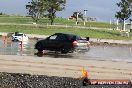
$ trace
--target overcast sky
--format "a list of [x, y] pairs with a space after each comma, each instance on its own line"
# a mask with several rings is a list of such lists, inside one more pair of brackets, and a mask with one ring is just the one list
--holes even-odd
[[[66, 9], [64, 11], [60, 12], [57, 13], [57, 16], [62, 17], [66, 17], [64, 18], [71, 16], [74, 11], [82, 11], [80, 12], [84, 13], [84, 10], [88, 10], [87, 12], [87, 16], [93, 17], [98, 19], [96, 20], [105, 21], [109, 21], [110, 19], [114, 19], [115, 15], [115, 12], [118, 11], [118, 7], [117, 7], [116, 3], [120, 1], [121, 0], [67, 0]], [[31, 0], [0, 0], [0, 12], [6, 13], [7, 14], [26, 15], [27, 13], [26, 8], [25, 10], [25, 5]]]

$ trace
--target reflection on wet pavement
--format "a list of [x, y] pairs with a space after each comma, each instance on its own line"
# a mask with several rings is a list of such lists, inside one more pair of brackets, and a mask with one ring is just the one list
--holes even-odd
[[[57, 54], [54, 52], [48, 52], [44, 53], [43, 57], [49, 57], [60, 58], [64, 58], [81, 59], [91, 59], [102, 60], [106, 60], [123, 61], [132, 62], [132, 46], [125, 46], [127, 45], [119, 46], [113, 46], [109, 45], [105, 46], [97, 45], [99, 46], [95, 45], [97, 46], [92, 46], [90, 47], [90, 51], [85, 53], [80, 53], [66, 54], [68, 55], [62, 54]], [[11, 45], [10, 43], [4, 44], [3, 40], [2, 39], [1, 37], [0, 39], [0, 54], [3, 55], [20, 55], [35, 56], [37, 56], [33, 54], [37, 52], [38, 51], [34, 49], [34, 45], [36, 42], [36, 40], [32, 39], [30, 39], [27, 43], [26, 45], [25, 43], [22, 49], [19, 42], [13, 42]]]
[[34, 41], [31, 40], [26, 43], [25, 42], [21, 48], [21, 43], [19, 42], [11, 42], [13, 43], [8, 42], [4, 43], [4, 41], [0, 40], [0, 54], [5, 55], [34, 55], [34, 50], [35, 52], [34, 47], [34, 45], [35, 41], [33, 40]]

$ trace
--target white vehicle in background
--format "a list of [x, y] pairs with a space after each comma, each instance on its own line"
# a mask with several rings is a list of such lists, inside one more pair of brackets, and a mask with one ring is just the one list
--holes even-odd
[[16, 32], [12, 34], [12, 41], [13, 41], [22, 42], [20, 41], [27, 42], [28, 40], [28, 36], [25, 34], [17, 32]]

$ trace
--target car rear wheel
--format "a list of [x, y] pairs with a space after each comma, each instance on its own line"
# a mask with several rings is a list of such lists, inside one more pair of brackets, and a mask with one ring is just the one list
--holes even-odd
[[42, 51], [38, 51], [38, 53], [36, 55], [40, 57], [44, 56], [43, 55], [43, 52]]
[[61, 51], [62, 54], [66, 54], [70, 51], [68, 49], [64, 48], [62, 48]]

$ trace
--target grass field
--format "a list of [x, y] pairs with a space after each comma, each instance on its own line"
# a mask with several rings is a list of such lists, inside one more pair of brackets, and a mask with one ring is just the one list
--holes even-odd
[[[127, 40], [131, 40], [132, 38], [132, 36], [129, 37], [125, 36], [121, 36], [120, 32], [115, 30], [105, 30], [101, 29], [100, 30], [85, 28], [87, 29], [73, 28], [59, 27], [49, 26], [45, 26], [45, 24], [49, 23], [49, 20], [45, 18], [41, 19], [43, 20], [40, 20], [41, 25], [43, 25], [43, 27], [29, 26], [12, 25], [0, 25], [0, 32], [17, 32], [15, 31], [31, 34], [37, 34], [46, 35], [50, 35], [57, 32], [71, 33], [79, 35], [83, 37], [99, 38], [102, 39], [117, 39], [122, 40], [120, 39]], [[0, 23], [9, 23], [26, 24], [32, 24], [30, 23], [34, 21], [30, 18], [32, 17], [15, 16], [0, 16]], [[103, 28], [107, 28], [109, 29], [110, 27], [111, 26], [107, 23], [95, 22], [87, 22], [86, 26], [88, 26], [88, 27], [93, 25], [94, 27]], [[75, 21], [73, 20], [68, 20], [60, 18], [58, 18], [55, 20], [55, 24], [64, 25], [75, 25]], [[83, 21], [82, 23], [81, 20], [79, 25], [83, 25]]]
[[[21, 16], [0, 16], [0, 23], [14, 23], [25, 24], [29, 24], [33, 22], [33, 21], [31, 17]], [[98, 22], [86, 22], [86, 25], [85, 26], [90, 27], [106, 28], [111, 28], [114, 26], [109, 24], [110, 23]], [[56, 18], [54, 22], [54, 24], [58, 25], [56, 24], [63, 25], [76, 25], [75, 23], [77, 22], [74, 20], [69, 20], [65, 18], [66, 19], [62, 18]], [[39, 20], [38, 24], [50, 24], [50, 20], [49, 22], [48, 18], [41, 18], [43, 19]], [[78, 22], [80, 23], [78, 25], [80, 26], [84, 26], [84, 25], [84, 21], [80, 20]]]
[[109, 30], [102, 30], [86, 29], [76, 29], [70, 28], [72, 29], [68, 28], [62, 28], [48, 27], [49, 28], [45, 27], [41, 27], [29, 26], [6, 26], [2, 25], [4, 26], [0, 26], [0, 32], [17, 32], [15, 31], [31, 34], [37, 34], [46, 35], [50, 35], [57, 32], [66, 33], [71, 33], [79, 35], [83, 37], [99, 38], [100, 39], [119, 39], [119, 40], [123, 39], [128, 40], [132, 39], [132, 37], [129, 37], [129, 39], [126, 35], [126, 37], [121, 36], [119, 31]]

